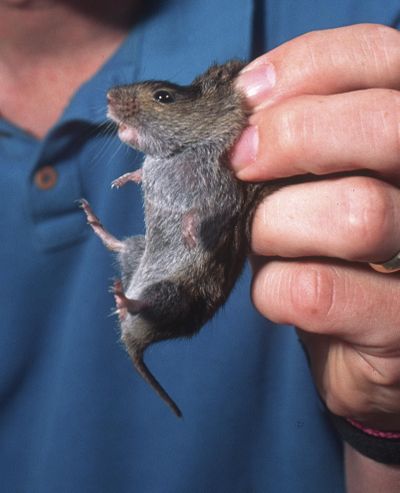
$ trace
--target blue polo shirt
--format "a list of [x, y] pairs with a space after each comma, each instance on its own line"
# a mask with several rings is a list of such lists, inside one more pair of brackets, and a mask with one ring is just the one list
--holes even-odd
[[148, 365], [184, 411], [184, 419], [178, 420], [134, 370], [119, 340], [117, 319], [112, 314], [114, 302], [108, 288], [117, 272], [112, 256], [91, 231], [75, 201], [85, 196], [105, 225], [117, 238], [143, 233], [142, 201], [139, 187], [131, 183], [119, 190], [110, 190], [111, 180], [139, 166], [143, 156], [120, 143], [105, 124], [105, 92], [113, 85], [151, 78], [188, 82], [213, 62], [235, 57], [249, 59], [303, 32], [359, 22], [380, 22], [393, 25], [400, 10], [397, 0], [386, 0], [384, 9], [380, 0], [322, 2], [315, 0], [270, 0], [264, 3], [245, 0], [169, 0], [140, 22], [100, 71], [76, 93], [60, 120], [41, 142], [0, 119], [0, 262], [0, 491], [6, 493], [307, 493], [344, 493], [341, 444], [330, 426], [317, 397], [302, 350], [293, 328], [273, 325], [255, 312], [249, 298], [250, 274], [246, 270], [225, 308], [192, 340], [162, 342], [152, 347], [146, 354]]

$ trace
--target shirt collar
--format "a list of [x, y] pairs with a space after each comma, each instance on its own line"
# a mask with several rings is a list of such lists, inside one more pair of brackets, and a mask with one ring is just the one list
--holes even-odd
[[91, 79], [81, 85], [69, 103], [56, 126], [62, 125], [73, 120], [82, 120], [97, 125], [106, 122], [106, 95], [108, 90], [113, 86], [131, 83], [137, 80], [139, 64], [142, 30], [139, 25], [131, 31], [118, 49], [105, 63]]

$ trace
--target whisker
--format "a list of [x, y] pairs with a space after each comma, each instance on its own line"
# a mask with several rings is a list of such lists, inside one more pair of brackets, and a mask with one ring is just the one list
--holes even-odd
[[[108, 149], [113, 145], [114, 141], [114, 137], [111, 135], [105, 135], [102, 142], [93, 154], [91, 163], [93, 166], [97, 166], [98, 164], [102, 162], [102, 157], [107, 154]], [[108, 166], [108, 162], [107, 163]]]

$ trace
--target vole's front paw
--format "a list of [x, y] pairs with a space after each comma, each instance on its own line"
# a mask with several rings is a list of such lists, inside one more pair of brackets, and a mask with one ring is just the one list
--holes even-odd
[[132, 181], [138, 184], [140, 184], [142, 180], [142, 171], [143, 170], [139, 169], [132, 172], [130, 172], [126, 173], [113, 181], [111, 185], [111, 188], [119, 188], [126, 184], [127, 182]]

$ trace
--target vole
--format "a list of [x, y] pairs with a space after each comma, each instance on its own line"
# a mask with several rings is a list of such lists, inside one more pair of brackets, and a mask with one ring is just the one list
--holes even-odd
[[255, 207], [273, 187], [259, 184], [247, 184], [236, 179], [226, 165], [232, 145], [246, 126], [249, 113], [244, 97], [233, 83], [245, 63], [234, 60], [222, 65], [214, 65], [187, 86], [182, 86], [163, 81], [149, 81], [112, 88], [108, 93], [108, 116], [117, 123], [121, 141], [147, 154], [141, 169], [124, 175], [113, 182], [113, 186], [119, 187], [130, 181], [141, 183], [144, 199], [146, 234], [119, 241], [106, 231], [85, 200], [80, 201], [89, 223], [106, 247], [117, 253], [122, 279], [114, 283], [114, 292], [121, 329], [121, 337], [137, 370], [179, 417], [183, 414], [148, 369], [143, 360], [143, 353], [150, 344], [167, 339], [192, 336], [209, 320], [227, 299], [244, 265], [250, 242], [249, 237], [250, 224]]

